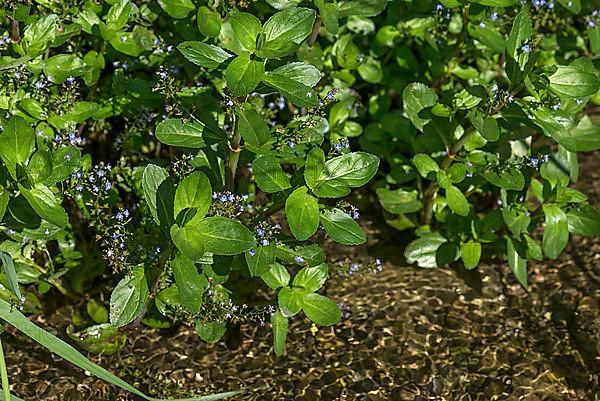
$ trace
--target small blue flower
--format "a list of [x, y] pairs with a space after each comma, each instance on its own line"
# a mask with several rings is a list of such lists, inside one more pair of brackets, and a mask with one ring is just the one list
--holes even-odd
[[304, 258], [301, 256], [297, 255], [296, 257], [295, 255], [295, 262], [301, 264], [299, 263], [304, 263]]
[[250, 256], [255, 256], [256, 252], [256, 250], [254, 249], [250, 249], [248, 252]]
[[262, 228], [257, 228], [256, 230], [258, 237], [262, 238], [263, 237], [265, 236], [265, 230]]

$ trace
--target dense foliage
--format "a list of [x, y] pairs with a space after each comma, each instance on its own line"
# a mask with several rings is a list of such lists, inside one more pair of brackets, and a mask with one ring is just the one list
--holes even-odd
[[[600, 51], [600, 15], [589, 1], [454, 0], [428, 1], [393, 0], [210, 2], [190, 0], [7, 1], [0, 9], [0, 198], [2, 281], [0, 296], [27, 313], [40, 311], [44, 293], [60, 293], [76, 302], [84, 298], [86, 307], [75, 315], [67, 334], [87, 351], [110, 354], [122, 347], [126, 338], [122, 327], [149, 326], [162, 329], [180, 323], [194, 325], [203, 341], [219, 341], [229, 323], [271, 321], [276, 355], [284, 353], [289, 319], [301, 313], [318, 325], [335, 325], [343, 317], [338, 305], [321, 291], [330, 273], [354, 274], [359, 265], [329, 262], [320, 244], [324, 236], [346, 246], [366, 243], [351, 189], [369, 185], [389, 225], [399, 230], [414, 230], [416, 238], [406, 246], [405, 259], [422, 267], [442, 266], [459, 260], [470, 270], [483, 258], [504, 254], [521, 285], [527, 286], [527, 260], [559, 257], [571, 234], [600, 235], [600, 212], [588, 205], [586, 195], [569, 186], [578, 179], [577, 153], [600, 149], [600, 129], [585, 112], [589, 104], [600, 104], [598, 62]], [[359, 269], [377, 273], [382, 265], [376, 258]]]

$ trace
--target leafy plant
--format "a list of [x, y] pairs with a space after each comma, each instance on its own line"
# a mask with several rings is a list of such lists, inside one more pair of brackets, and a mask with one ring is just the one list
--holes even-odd
[[[77, 307], [66, 334], [80, 349], [112, 355], [124, 345], [128, 331], [142, 324], [159, 329], [181, 324], [193, 325], [202, 341], [216, 342], [224, 335], [228, 324], [249, 321], [272, 325], [275, 354], [283, 355], [291, 318], [302, 314], [317, 325], [333, 326], [343, 318], [339, 306], [326, 295], [326, 282], [331, 273], [353, 274], [359, 268], [353, 263], [342, 271], [326, 257], [321, 245], [324, 237], [347, 246], [366, 243], [355, 203], [377, 198], [390, 227], [415, 232], [416, 238], [405, 246], [406, 261], [427, 268], [462, 261], [466, 269], [475, 269], [483, 259], [503, 254], [521, 284], [527, 286], [527, 261], [559, 257], [571, 235], [599, 235], [600, 213], [587, 203], [586, 195], [570, 186], [578, 179], [577, 153], [600, 149], [600, 136], [591, 105], [600, 105], [598, 65], [600, 34], [598, 11], [579, 1], [457, 0], [424, 1], [384, 0], [225, 2], [129, 0], [5, 1], [0, 8], [0, 241], [2, 318], [9, 323], [25, 324], [23, 313], [40, 313], [47, 297], [59, 295]], [[61, 341], [74, 362], [89, 364]], [[377, 258], [367, 267], [376, 273], [382, 266]]]
[[[586, 104], [599, 102], [600, 79], [597, 68], [598, 43], [598, 11], [581, 2], [455, 1], [440, 1], [438, 5], [430, 2], [401, 2], [387, 9], [387, 16], [365, 34], [374, 43], [360, 64], [344, 65], [342, 56], [337, 56], [341, 67], [336, 73], [356, 70], [364, 82], [378, 84], [375, 88], [369, 86], [368, 107], [356, 116], [347, 114], [335, 120], [342, 136], [348, 129], [345, 125], [357, 121], [365, 127], [359, 138], [362, 148], [385, 159], [385, 178], [378, 182], [376, 191], [388, 224], [399, 230], [415, 230], [417, 238], [406, 247], [406, 260], [422, 267], [435, 267], [460, 260], [466, 269], [474, 269], [484, 258], [504, 254], [520, 283], [527, 287], [526, 261], [558, 257], [566, 247], [570, 235], [600, 235], [600, 213], [587, 203], [587, 196], [569, 185], [579, 177], [577, 153], [600, 149], [600, 130], [585, 112]], [[347, 42], [360, 40], [339, 37], [333, 47], [355, 48], [354, 54], [368, 49]], [[368, 76], [359, 69], [367, 61], [376, 66]], [[349, 86], [358, 86], [352, 73], [344, 83]]]
[[[359, 211], [344, 199], [353, 189], [364, 186], [376, 175], [380, 159], [366, 152], [350, 152], [350, 144], [331, 133], [327, 114], [344, 102], [346, 94], [329, 85], [318, 64], [303, 56], [318, 49], [319, 29], [335, 24], [332, 5], [279, 7], [275, 12], [258, 7], [247, 12], [224, 4], [198, 5], [191, 1], [106, 0], [74, 2], [9, 2], [0, 8], [0, 128], [0, 214], [2, 234], [0, 253], [5, 268], [0, 296], [13, 307], [1, 317], [11, 324], [26, 324], [17, 308], [27, 313], [40, 313], [45, 297], [59, 293], [86, 310], [77, 309], [66, 333], [77, 346], [92, 353], [115, 354], [125, 343], [127, 330], [143, 324], [160, 329], [179, 323], [194, 325], [201, 339], [215, 343], [225, 332], [227, 323], [249, 320], [262, 324], [271, 319], [277, 355], [284, 354], [289, 319], [302, 312], [316, 324], [327, 326], [340, 322], [341, 310], [322, 290], [331, 270], [318, 243], [325, 235], [344, 245], [360, 245], [367, 240], [358, 223]], [[60, 350], [40, 342], [83, 368], [90, 364], [63, 341]], [[108, 309], [102, 301], [110, 290]]]

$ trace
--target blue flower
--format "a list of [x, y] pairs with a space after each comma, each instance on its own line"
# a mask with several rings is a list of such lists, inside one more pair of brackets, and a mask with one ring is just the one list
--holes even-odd
[[304, 258], [301, 256], [297, 255], [296, 257], [295, 255], [295, 262], [301, 264], [299, 263], [304, 263]]

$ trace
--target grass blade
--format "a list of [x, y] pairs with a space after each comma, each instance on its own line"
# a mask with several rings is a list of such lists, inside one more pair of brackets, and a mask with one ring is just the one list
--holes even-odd
[[0, 251], [0, 260], [2, 263], [4, 272], [8, 280], [10, 288], [16, 297], [18, 302], [21, 302], [21, 298], [22, 296], [18, 284], [16, 272], [12, 258], [9, 254]]
[[[139, 396], [149, 401], [159, 401], [156, 398], [150, 397], [100, 366], [92, 362], [70, 345], [59, 338], [37, 326], [4, 300], [0, 299], [0, 317], [20, 331], [49, 350], [82, 369], [109, 383], [119, 387]], [[214, 401], [224, 399], [240, 393], [240, 391], [229, 392], [176, 400], [171, 401]]]

